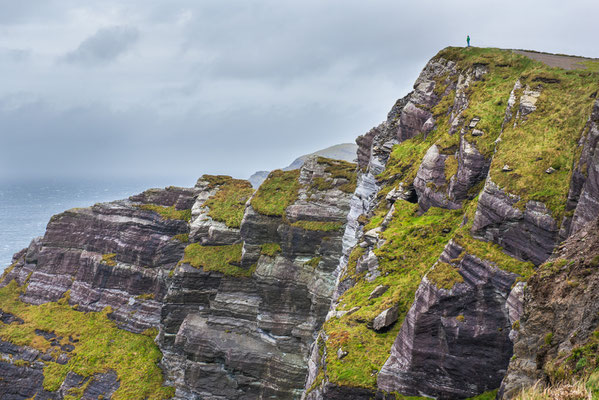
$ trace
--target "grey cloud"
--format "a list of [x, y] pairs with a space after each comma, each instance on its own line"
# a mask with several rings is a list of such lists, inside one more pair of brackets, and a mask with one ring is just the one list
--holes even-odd
[[6, 48], [4, 49], [0, 48], [0, 57], [1, 57], [14, 62], [23, 62], [28, 60], [31, 56], [31, 50], [25, 49], [20, 49]]
[[[158, 2], [105, 0], [101, 1], [49, 0], [43, 4], [2, 0], [0, 48], [31, 48], [30, 56], [0, 50], [0, 71], [5, 83], [0, 89], [0, 173], [9, 176], [52, 174], [58, 176], [79, 174], [184, 176], [191, 181], [202, 173], [229, 173], [243, 178], [255, 170], [284, 166], [301, 154], [355, 138], [382, 120], [396, 99], [407, 93], [427, 60], [447, 45], [465, 45], [465, 34], [471, 34], [473, 45], [528, 49], [599, 57], [595, 36], [595, 20], [599, 4], [590, 0], [576, 0], [566, 3], [555, 0], [485, 2], [470, 0], [415, 2], [392, 0], [289, 0], [175, 0]], [[69, 40], [91, 29], [99, 30], [76, 46]], [[107, 65], [111, 68], [71, 68], [71, 64], [86, 66]], [[137, 57], [122, 57], [134, 48]]]
[[139, 33], [136, 28], [123, 26], [114, 26], [116, 27], [104, 28], [99, 30], [93, 35], [87, 38], [74, 50], [66, 54], [62, 59], [68, 63], [85, 65], [89, 66], [92, 65], [105, 64], [111, 62], [130, 49], [133, 44], [139, 39]]

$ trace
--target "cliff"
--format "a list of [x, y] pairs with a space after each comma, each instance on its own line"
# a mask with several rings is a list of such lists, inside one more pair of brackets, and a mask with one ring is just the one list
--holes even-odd
[[128, 199], [65, 212], [52, 218], [44, 235], [14, 257], [0, 284], [0, 394], [7, 399], [113, 398], [118, 399], [310, 399], [430, 397], [448, 399], [482, 396], [511, 398], [540, 378], [550, 383], [583, 377], [595, 367], [596, 320], [594, 281], [596, 220], [599, 215], [599, 160], [597, 156], [599, 104], [596, 100], [599, 74], [586, 69], [563, 70], [507, 50], [447, 48], [426, 64], [411, 93], [396, 102], [384, 122], [358, 138], [357, 164], [313, 156], [298, 170], [272, 172], [255, 192], [249, 182], [222, 176], [202, 176], [193, 188], [152, 189]]

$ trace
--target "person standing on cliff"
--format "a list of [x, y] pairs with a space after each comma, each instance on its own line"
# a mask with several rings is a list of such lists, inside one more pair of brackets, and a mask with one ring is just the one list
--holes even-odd
[[467, 35], [467, 40], [466, 38], [467, 42], [467, 47], [470, 47], [470, 37], [471, 36]]

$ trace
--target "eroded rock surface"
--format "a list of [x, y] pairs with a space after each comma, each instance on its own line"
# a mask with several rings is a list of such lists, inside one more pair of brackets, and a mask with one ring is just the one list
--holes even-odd
[[548, 384], [550, 379], [559, 379], [567, 374], [584, 374], [586, 363], [577, 367], [577, 363], [583, 355], [572, 356], [574, 350], [593, 342], [593, 336], [599, 325], [599, 276], [596, 269], [599, 264], [599, 220], [595, 220], [578, 229], [576, 233], [564, 242], [548, 262], [541, 266], [535, 275], [528, 281], [523, 312], [518, 322], [518, 334], [514, 344], [514, 356], [502, 384], [500, 394], [504, 398], [513, 398], [520, 390], [531, 386], [539, 380], [542, 384]]

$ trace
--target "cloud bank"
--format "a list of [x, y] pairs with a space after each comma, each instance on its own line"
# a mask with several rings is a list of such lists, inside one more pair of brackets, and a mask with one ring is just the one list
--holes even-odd
[[104, 0], [84, 2], [67, 0], [38, 3], [1, 0], [0, 72], [4, 79], [0, 91], [0, 179], [52, 177], [119, 176], [128, 177], [169, 176], [192, 183], [202, 173], [225, 173], [247, 178], [253, 171], [283, 167], [299, 155], [342, 142], [349, 142], [383, 120], [395, 100], [407, 94], [426, 60], [448, 45], [464, 45], [468, 33], [474, 45], [537, 50], [599, 57], [595, 39], [595, 20], [599, 5], [590, 1], [540, 1], [491, 3], [467, 0], [425, 2], [334, 0], [275, 1], [267, 0], [202, 1], [178, 0], [157, 2]]

